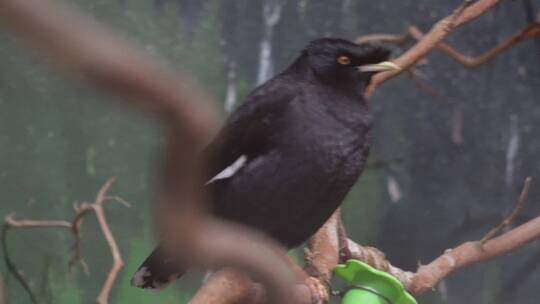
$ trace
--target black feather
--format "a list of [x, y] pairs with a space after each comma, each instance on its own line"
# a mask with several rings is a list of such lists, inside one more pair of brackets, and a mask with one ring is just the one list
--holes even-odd
[[[358, 45], [345, 40], [325, 38], [313, 41], [303, 50], [301, 56], [286, 70], [252, 92], [245, 101], [229, 118], [222, 130], [204, 152], [210, 160], [207, 189], [211, 196], [214, 215], [263, 231], [287, 247], [297, 246], [309, 238], [331, 215], [342, 202], [364, 168], [370, 145], [372, 118], [369, 107], [362, 96], [371, 76], [358, 72], [357, 66], [385, 61], [390, 53], [382, 47], [370, 45]], [[148, 280], [161, 282], [177, 271], [173, 266], [163, 263], [159, 254], [153, 253], [142, 266], [152, 268]], [[243, 165], [225, 178], [211, 179], [241, 157], [245, 158]], [[352, 62], [348, 65], [340, 64], [337, 59], [341, 56], [348, 56]], [[152, 287], [149, 282], [142, 287]]]
[[138, 269], [131, 281], [132, 286], [148, 289], [162, 289], [178, 278], [182, 276], [185, 270], [173, 261], [174, 260], [169, 259], [164, 255], [158, 246], [146, 259]]

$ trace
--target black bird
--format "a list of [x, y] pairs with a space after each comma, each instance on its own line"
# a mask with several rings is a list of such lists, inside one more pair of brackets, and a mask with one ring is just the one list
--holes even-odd
[[[213, 212], [216, 216], [247, 225], [266, 233], [288, 248], [298, 246], [316, 232], [339, 206], [363, 170], [369, 150], [373, 119], [363, 94], [374, 72], [398, 68], [394, 64], [387, 62], [389, 51], [381, 47], [368, 44], [359, 45], [342, 39], [325, 38], [312, 41], [290, 67], [283, 72], [254, 90], [247, 99], [229, 118], [222, 130], [204, 152], [211, 156], [207, 186], [212, 198]], [[132, 279], [132, 284], [137, 287], [157, 289], [165, 286], [183, 274], [184, 270], [167, 261], [158, 248], [146, 259]]]

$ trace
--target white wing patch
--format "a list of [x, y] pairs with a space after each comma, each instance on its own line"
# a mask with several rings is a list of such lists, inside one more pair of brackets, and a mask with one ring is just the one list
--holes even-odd
[[402, 193], [399, 184], [396, 179], [392, 176], [389, 176], [387, 180], [387, 188], [390, 198], [393, 203], [396, 203], [400, 201], [402, 197]]
[[233, 163], [227, 167], [208, 181], [206, 184], [209, 184], [216, 180], [224, 179], [232, 177], [235, 173], [239, 171], [246, 163], [248, 158], [244, 155], [242, 155]]

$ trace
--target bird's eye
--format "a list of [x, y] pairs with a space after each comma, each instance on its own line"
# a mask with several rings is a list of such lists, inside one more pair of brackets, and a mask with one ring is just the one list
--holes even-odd
[[337, 61], [342, 65], [347, 65], [351, 63], [351, 61], [349, 57], [347, 56], [340, 56]]

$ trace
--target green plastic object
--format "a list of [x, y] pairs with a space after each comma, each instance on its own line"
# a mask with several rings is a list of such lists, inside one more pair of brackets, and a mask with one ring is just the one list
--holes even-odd
[[399, 281], [388, 273], [377, 270], [366, 264], [357, 260], [347, 260], [346, 264], [341, 264], [337, 265], [334, 271], [336, 275], [346, 281], [350, 285], [342, 300], [342, 304], [417, 304], [416, 300], [407, 292]]

